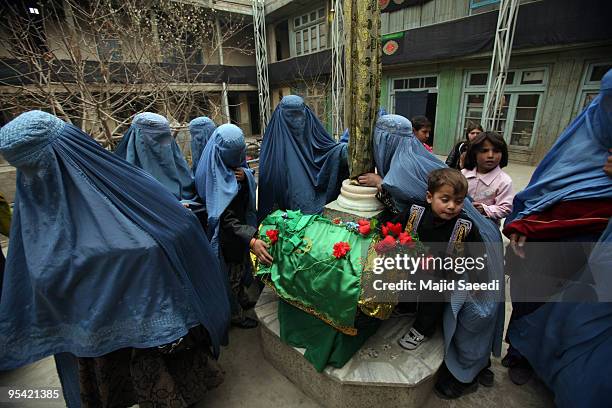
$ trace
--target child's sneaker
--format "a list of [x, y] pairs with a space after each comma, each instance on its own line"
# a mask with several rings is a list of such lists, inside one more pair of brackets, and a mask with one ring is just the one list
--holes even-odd
[[420, 346], [425, 340], [426, 342], [426, 337], [418, 332], [415, 328], [411, 328], [403, 337], [398, 340], [398, 344], [403, 348], [409, 350], [413, 350]]

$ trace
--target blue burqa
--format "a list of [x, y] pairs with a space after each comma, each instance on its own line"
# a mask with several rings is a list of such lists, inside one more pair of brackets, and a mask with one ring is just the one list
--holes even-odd
[[[538, 375], [554, 392], [556, 405], [560, 407], [590, 407], [609, 406], [612, 387], [612, 306], [610, 295], [612, 288], [612, 219], [588, 258], [588, 262], [575, 282], [585, 283], [593, 279], [595, 289], [601, 300], [597, 302], [572, 303], [559, 301], [576, 288], [569, 284], [555, 299], [527, 315], [511, 323], [508, 332], [511, 343], [531, 364]], [[612, 70], [603, 77], [600, 93], [591, 103], [564, 131], [536, 169], [528, 186], [514, 197], [514, 212], [506, 219], [508, 223], [534, 213], [541, 212], [562, 201], [579, 200], [597, 198], [612, 198], [612, 180], [602, 169], [612, 147]]]
[[[197, 192], [206, 205], [208, 220], [208, 232], [214, 252], [221, 258], [219, 243], [219, 232], [221, 216], [235, 197], [240, 188], [249, 188], [249, 202], [246, 216], [248, 224], [257, 227], [256, 210], [256, 183], [253, 173], [245, 167], [246, 145], [242, 130], [233, 124], [223, 124], [214, 131], [201, 156], [195, 177]], [[242, 185], [238, 183], [233, 169], [242, 168], [246, 178], [246, 183]]]
[[[501, 289], [499, 293], [482, 291], [475, 295], [459, 290], [452, 293], [450, 305], [444, 311], [445, 362], [452, 374], [461, 382], [471, 382], [480, 371], [487, 366], [492, 351], [498, 356], [501, 352], [501, 344], [504, 320], [503, 287], [504, 280], [502, 239], [498, 227], [479, 213], [467, 199], [463, 210], [478, 228], [485, 245], [487, 253], [488, 281], [498, 280]], [[433, 170], [447, 166], [425, 149], [422, 143], [415, 138], [410, 121], [402, 116], [389, 114], [381, 116], [377, 121], [374, 133], [374, 156], [378, 172], [383, 178], [383, 186], [391, 195], [399, 210], [405, 210], [407, 201], [424, 201], [427, 189], [427, 176]]]
[[193, 119], [189, 124], [189, 130], [191, 137], [192, 168], [193, 175], [195, 176], [198, 163], [204, 149], [207, 143], [217, 126], [215, 124], [210, 118], [203, 116]]
[[115, 153], [134, 165], [141, 168], [150, 174], [170, 191], [178, 200], [194, 200], [195, 192], [193, 177], [186, 161], [178, 145], [172, 136], [168, 121], [162, 116], [154, 113], [144, 112], [135, 116], [131, 125], [116, 149]]
[[147, 348], [169, 343], [186, 334], [190, 328], [202, 324], [209, 332], [215, 355], [226, 335], [229, 322], [229, 307], [226, 279], [196, 217], [154, 178], [101, 147], [79, 129], [41, 111], [30, 111], [19, 116], [0, 130], [0, 152], [17, 170], [15, 203], [10, 242], [0, 301], [0, 370], [9, 370], [55, 354], [66, 400], [69, 406], [79, 406], [79, 384], [75, 357], [96, 357], [127, 347]]
[[277, 107], [266, 129], [261, 149], [258, 204], [258, 219], [261, 220], [275, 208], [299, 210], [306, 214], [322, 213], [324, 205], [336, 199], [340, 191], [342, 181], [348, 177], [347, 144], [334, 141], [314, 114], [304, 103], [303, 99], [293, 94], [283, 98]]

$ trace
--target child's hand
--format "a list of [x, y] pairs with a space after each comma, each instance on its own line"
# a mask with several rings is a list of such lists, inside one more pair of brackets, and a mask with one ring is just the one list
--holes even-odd
[[258, 260], [262, 263], [266, 265], [271, 265], [273, 261], [273, 257], [269, 253], [267, 250], [270, 246], [262, 240], [258, 239], [255, 239], [252, 244], [251, 248], [252, 252], [256, 255]]
[[245, 174], [243, 169], [241, 168], [237, 168], [239, 169], [234, 169], [234, 173], [237, 181], [240, 182], [244, 181], [245, 179]]
[[360, 185], [371, 187], [375, 187], [379, 189], [381, 188], [383, 179], [380, 175], [373, 173], [365, 173], [359, 176], [358, 175], [357, 181], [358, 181]]
[[478, 202], [473, 202], [474, 207], [478, 210], [481, 214], [486, 215], [486, 213], [484, 209], [483, 204]]
[[524, 245], [527, 237], [524, 235], [513, 233], [510, 237], [510, 246], [515, 254], [521, 258], [523, 259], [525, 258], [525, 254]]

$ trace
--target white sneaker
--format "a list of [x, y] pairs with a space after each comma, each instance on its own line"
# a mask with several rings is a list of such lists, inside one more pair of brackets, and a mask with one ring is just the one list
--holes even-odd
[[413, 350], [419, 347], [423, 342], [427, 340], [425, 336], [421, 334], [415, 329], [411, 328], [403, 337], [398, 340], [398, 344], [403, 348], [409, 350]]

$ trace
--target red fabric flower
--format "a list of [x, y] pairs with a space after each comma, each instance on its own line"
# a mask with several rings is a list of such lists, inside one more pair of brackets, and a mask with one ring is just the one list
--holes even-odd
[[402, 232], [402, 228], [401, 223], [396, 223], [394, 224], [390, 222], [387, 222], [386, 224], [382, 226], [382, 232], [385, 237], [389, 235], [390, 234], [394, 236], [395, 237], [399, 237], [400, 233]]
[[362, 224], [360, 220], [358, 230], [359, 228], [359, 233], [364, 236], [367, 236], [371, 231], [371, 227], [369, 222]]
[[274, 244], [278, 241], [278, 237], [279, 231], [275, 229], [271, 230], [266, 231], [266, 236], [270, 239], [270, 243], [273, 245]]
[[348, 242], [338, 242], [334, 244], [333, 251], [333, 256], [337, 258], [338, 259], [345, 257], [345, 256], [350, 250], [350, 246]]
[[365, 219], [361, 219], [357, 221], [360, 226], [366, 225], [370, 225], [370, 221], [369, 221]]
[[336, 218], [332, 220], [332, 224], [333, 223], [337, 225], [340, 224], [341, 221], [340, 218]]
[[405, 232], [403, 232], [399, 234], [399, 241], [401, 245], [409, 247], [414, 247], [415, 244], [412, 237], [409, 233]]
[[397, 244], [395, 238], [389, 235], [388, 235], [381, 241], [376, 244], [374, 248], [377, 253], [381, 254], [386, 253], [391, 251], [395, 248]]

